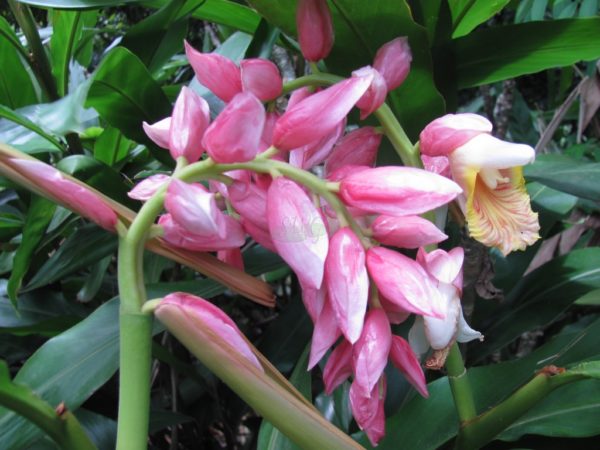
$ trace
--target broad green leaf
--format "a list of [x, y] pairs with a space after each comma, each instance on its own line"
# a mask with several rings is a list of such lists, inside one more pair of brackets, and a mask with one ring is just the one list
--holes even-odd
[[[0, 104], [0, 119], [3, 118], [27, 129], [40, 136], [50, 143], [51, 147], [54, 147], [61, 151], [63, 150], [62, 144], [54, 137], [50, 134], [46, 132], [40, 127], [25, 117], [14, 111]], [[14, 145], [15, 143], [7, 140], [7, 143]]]
[[[299, 450], [299, 447], [291, 441], [269, 422], [263, 419], [258, 435], [257, 450]], [[306, 369], [310, 352], [310, 345], [307, 345], [302, 355], [298, 360], [289, 380], [291, 384], [295, 386], [302, 395], [310, 401], [312, 396], [311, 387], [311, 373]]]
[[200, 6], [206, 0], [172, 0], [158, 11], [129, 29], [120, 44], [139, 57], [152, 74], [161, 68], [166, 61], [177, 52], [183, 50], [183, 41], [187, 34], [188, 20], [191, 13]]
[[53, 217], [56, 207], [54, 203], [46, 199], [36, 195], [32, 195], [24, 226], [22, 239], [13, 261], [13, 269], [9, 278], [7, 291], [13, 305], [17, 306], [17, 293], [21, 286], [23, 279], [29, 268], [31, 258], [38, 246], [45, 233], [47, 227]]
[[600, 434], [600, 422], [598, 418], [600, 414], [600, 380], [584, 380], [565, 386], [553, 392], [542, 401], [504, 431], [498, 438], [502, 440], [514, 441], [526, 434], [531, 435], [540, 435], [556, 437], [585, 437]]
[[121, 1], [113, 0], [18, 0], [23, 3], [43, 8], [75, 9], [87, 9], [111, 6], [117, 6], [126, 3], [137, 3], [141, 0], [119, 0]]
[[[565, 331], [540, 348], [528, 355], [517, 360], [487, 366], [467, 369], [476, 402], [478, 411], [484, 411], [501, 401], [534, 376], [536, 372], [546, 365], [552, 364], [563, 366], [589, 358], [596, 358], [600, 353], [597, 343], [597, 337], [600, 332], [600, 320], [597, 320], [583, 330]], [[426, 450], [435, 450], [454, 437], [458, 429], [458, 421], [447, 378], [444, 377], [428, 384], [429, 398], [425, 399], [417, 395], [405, 403], [399, 411], [386, 420], [386, 435], [376, 450], [396, 450], [401, 442], [403, 448]], [[372, 448], [364, 436], [358, 441], [367, 448]], [[473, 350], [480, 344], [476, 343], [472, 346]], [[434, 413], [436, 420], [431, 420]], [[596, 421], [597, 427], [600, 422]]]
[[[418, 134], [427, 123], [444, 112], [444, 101], [434, 85], [431, 58], [426, 30], [412, 19], [410, 8], [405, 0], [372, 0], [368, 2], [361, 2], [350, 0], [336, 0], [330, 5], [336, 38], [332, 52], [326, 60], [327, 66], [334, 72], [341, 75], [349, 75], [351, 71], [372, 63], [376, 52], [381, 45], [400, 36], [408, 36], [413, 56], [410, 74], [403, 84], [390, 95], [389, 99], [396, 114], [412, 139], [416, 139]], [[251, 4], [270, 22], [292, 36], [296, 36], [295, 14], [296, 2], [287, 0], [250, 0]]]
[[69, 86], [70, 64], [79, 41], [82, 35], [83, 26], [86, 21], [86, 16], [95, 17], [96, 11], [85, 12], [60, 10], [56, 9], [52, 11], [52, 23], [53, 31], [50, 43], [50, 52], [52, 63], [52, 71], [55, 78], [59, 96], [64, 96], [69, 90]]
[[52, 335], [63, 331], [79, 321], [87, 312], [79, 305], [68, 302], [62, 295], [54, 292], [48, 292], [36, 291], [19, 296], [19, 308], [16, 312], [7, 295], [7, 281], [0, 278], [0, 332], [23, 335], [34, 334]]
[[[206, 0], [200, 7], [193, 12], [192, 16], [197, 19], [204, 20], [233, 28], [248, 33], [254, 33], [260, 21], [260, 16], [254, 11], [246, 6], [236, 2], [227, 0]], [[143, 2], [145, 6], [159, 8], [167, 4], [169, 0], [152, 0]]]
[[54, 282], [66, 276], [91, 265], [100, 259], [114, 252], [117, 247], [117, 238], [113, 235], [98, 227], [92, 224], [89, 224], [82, 227], [72, 234], [48, 260], [44, 264], [26, 286], [25, 290], [30, 291]]
[[466, 35], [479, 25], [483, 23], [503, 9], [508, 4], [510, 0], [490, 0], [482, 2], [467, 0], [448, 0], [452, 14], [453, 22], [453, 30], [452, 37], [455, 38]]
[[534, 210], [539, 210], [540, 208], [557, 216], [562, 217], [569, 213], [575, 206], [578, 200], [575, 196], [556, 190], [537, 182], [532, 182], [527, 184], [527, 190], [530, 196], [531, 201], [534, 205]]
[[14, 214], [10, 212], [0, 212], [0, 238], [3, 242], [7, 242], [13, 237], [20, 233], [23, 226], [23, 220], [21, 217]]
[[554, 259], [538, 268], [523, 278], [510, 292], [505, 300], [498, 306], [487, 311], [487, 320], [482, 321], [479, 329], [486, 336], [483, 343], [473, 346], [472, 355], [478, 360], [491, 352], [503, 347], [524, 332], [550, 323], [581, 296], [589, 291], [600, 288], [600, 248], [586, 248], [573, 251], [566, 255]]
[[591, 291], [579, 298], [575, 303], [575, 304], [579, 305], [583, 305], [600, 306], [600, 289], [596, 289], [596, 290]]
[[171, 105], [160, 87], [152, 77], [140, 59], [125, 48], [117, 47], [106, 56], [96, 71], [88, 95], [86, 105], [94, 108], [110, 125], [119, 129], [125, 136], [138, 142], [144, 143], [154, 150], [153, 155], [166, 164], [173, 164], [169, 154], [162, 149], [157, 148], [144, 133], [142, 127], [142, 121], [153, 123], [170, 115], [171, 111]]
[[37, 97], [32, 80], [23, 60], [27, 54], [21, 45], [16, 35], [11, 27], [4, 17], [0, 16], [0, 57], [3, 67], [0, 71], [0, 104], [5, 106], [13, 110], [31, 104], [36, 103]]
[[495, 27], [474, 32], [464, 37], [456, 39], [454, 51], [456, 56], [458, 83], [459, 87], [469, 87], [487, 84], [521, 75], [538, 72], [550, 68], [567, 66], [583, 60], [588, 61], [600, 57], [600, 17], [569, 19], [527, 23]]
[[560, 155], [540, 155], [534, 164], [525, 167], [524, 173], [528, 180], [536, 181], [562, 192], [595, 201], [600, 201], [600, 163], [592, 163], [579, 161]]
[[75, 415], [90, 437], [99, 450], [114, 450], [116, 442], [117, 426], [116, 421], [100, 414], [81, 408], [80, 408], [75, 411]]
[[112, 255], [109, 255], [98, 261], [91, 267], [90, 272], [83, 285], [77, 294], [77, 301], [84, 303], [91, 301], [96, 295], [100, 289], [108, 268], [108, 267], [112, 260]]
[[280, 30], [273, 26], [263, 19], [262, 19], [254, 34], [251, 42], [246, 53], [246, 58], [269, 58], [271, 55], [272, 49], [280, 34]]
[[123, 135], [119, 129], [108, 126], [101, 134], [94, 144], [94, 158], [110, 166], [113, 166], [124, 159], [128, 155], [130, 150], [134, 145], [132, 141], [123, 136]]

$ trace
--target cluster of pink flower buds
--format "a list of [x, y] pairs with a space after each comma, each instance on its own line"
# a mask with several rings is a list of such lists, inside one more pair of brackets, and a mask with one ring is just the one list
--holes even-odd
[[[411, 57], [406, 38], [397, 38], [379, 49], [373, 66], [357, 70], [348, 78], [317, 92], [302, 87], [292, 93], [285, 112], [266, 112], [262, 102], [275, 100], [282, 92], [281, 78], [275, 66], [267, 60], [244, 60], [239, 65], [219, 55], [198, 53], [186, 44], [186, 51], [199, 81], [227, 103], [211, 124], [207, 102], [185, 87], [177, 100], [171, 117], [144, 128], [150, 138], [170, 151], [174, 158], [184, 157], [188, 162], [197, 162], [205, 151], [215, 163], [239, 165], [224, 173], [229, 181], [213, 180], [206, 186], [160, 175], [143, 180], [129, 195], [144, 201], [166, 183], [165, 213], [159, 220], [164, 239], [176, 246], [198, 251], [217, 251], [220, 258], [238, 267], [242, 265], [240, 249], [248, 236], [281, 256], [295, 272], [303, 289], [303, 302], [315, 325], [308, 369], [313, 367], [333, 348], [322, 373], [328, 394], [351, 376], [350, 402], [353, 416], [375, 446], [384, 434], [385, 368], [389, 359], [424, 397], [428, 395], [425, 378], [417, 355], [406, 340], [392, 334], [391, 325], [405, 321], [411, 313], [417, 316], [410, 338], [420, 354], [426, 346], [443, 352], [457, 339], [463, 341], [481, 337], [465, 324], [460, 307], [462, 250], [424, 252], [423, 247], [443, 241], [447, 235], [419, 215], [448, 203], [463, 193], [461, 187], [447, 177], [420, 169], [405, 167], [374, 167], [381, 135], [373, 126], [346, 131], [346, 117], [353, 107], [359, 107], [364, 117], [382, 105], [388, 92], [401, 84], [408, 74]], [[330, 52], [333, 36], [326, 1], [300, 0], [298, 12], [298, 30], [303, 54], [311, 61], [321, 60]], [[269, 148], [277, 149], [267, 153], [280, 164], [288, 163], [292, 173], [304, 173], [313, 179], [315, 175], [305, 171], [321, 166], [323, 192], [302, 183], [302, 178], [283, 173], [259, 173], [238, 168]], [[380, 245], [419, 250], [417, 260]]]

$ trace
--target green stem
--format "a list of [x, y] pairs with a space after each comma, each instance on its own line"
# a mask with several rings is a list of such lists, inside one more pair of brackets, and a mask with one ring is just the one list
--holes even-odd
[[332, 85], [338, 82], [343, 80], [345, 78], [339, 76], [322, 72], [312, 74], [300, 77], [285, 83], [283, 87], [282, 95], [286, 94], [302, 87], [309, 86], [315, 86]]
[[395, 116], [388, 105], [384, 103], [381, 107], [376, 110], [374, 114], [382, 125], [385, 134], [400, 157], [404, 165], [414, 167], [423, 168], [418, 149], [413, 145]]
[[476, 409], [466, 369], [464, 365], [458, 344], [454, 343], [451, 348], [446, 361], [446, 368], [448, 372], [448, 377], [456, 408], [460, 423], [462, 424], [472, 419], [476, 416]]
[[490, 441], [496, 436], [559, 386], [586, 378], [586, 376], [567, 372], [558, 375], [542, 372], [534, 377], [531, 381], [526, 384], [501, 403], [485, 413], [470, 421], [463, 424], [455, 445], [455, 449], [475, 449], [480, 448]]

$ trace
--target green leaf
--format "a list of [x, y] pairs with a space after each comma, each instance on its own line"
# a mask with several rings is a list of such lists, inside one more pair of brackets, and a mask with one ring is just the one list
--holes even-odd
[[474, 32], [464, 37], [456, 39], [454, 51], [456, 56], [458, 83], [459, 87], [471, 87], [494, 82], [544, 70], [550, 68], [567, 66], [583, 60], [588, 61], [600, 57], [600, 48], [597, 44], [600, 40], [600, 17], [590, 18], [557, 20], [540, 22], [534, 22], [496, 27]]
[[509, 441], [517, 440], [526, 434], [531, 435], [540, 435], [556, 437], [583, 437], [592, 436], [600, 433], [600, 422], [598, 418], [600, 414], [600, 380], [586, 380], [570, 384], [554, 391], [538, 404], [515, 422], [499, 435], [498, 439]]
[[38, 246], [45, 233], [46, 229], [52, 218], [56, 209], [56, 205], [52, 202], [36, 195], [32, 195], [24, 226], [22, 239], [13, 261], [13, 267], [8, 284], [7, 291], [13, 305], [17, 306], [17, 293], [21, 286], [22, 281], [28, 270], [31, 258]]
[[19, 0], [19, 2], [43, 8], [75, 9], [87, 9], [111, 6], [117, 6], [126, 3], [137, 3], [141, 0], [119, 0], [121, 1], [113, 0]]
[[95, 263], [91, 268], [90, 272], [83, 285], [77, 294], [77, 301], [84, 303], [91, 301], [96, 295], [100, 289], [108, 268], [112, 260], [112, 254]]
[[29, 73], [23, 61], [27, 54], [21, 45], [16, 35], [9, 24], [4, 17], [0, 16], [0, 60], [4, 66], [0, 72], [0, 104], [4, 105], [13, 110], [37, 102], [37, 98], [34, 86]]
[[120, 44], [139, 57], [152, 74], [161, 68], [166, 61], [177, 52], [183, 49], [183, 41], [187, 34], [188, 19], [192, 12], [200, 6], [206, 0], [173, 0], [165, 5], [158, 11], [129, 29]]
[[451, 37], [456, 38], [466, 35], [479, 25], [483, 23], [503, 9], [508, 4], [510, 0], [490, 0], [481, 2], [470, 0], [448, 0], [452, 14], [454, 31]]
[[[291, 441], [269, 422], [263, 419], [258, 435], [257, 450], [299, 450], [299, 447]], [[306, 370], [310, 351], [310, 343], [306, 347], [303, 353], [299, 359], [289, 380], [291, 384], [295, 386], [302, 395], [310, 401], [312, 396], [311, 387], [311, 373]]]
[[531, 201], [534, 205], [534, 210], [539, 210], [540, 208], [555, 215], [555, 216], [562, 217], [569, 213], [574, 208], [578, 201], [578, 198], [572, 195], [556, 190], [537, 182], [527, 183], [527, 190], [530, 196]]
[[[55, 138], [51, 135], [47, 133], [40, 127], [33, 122], [23, 116], [12, 110], [0, 104], [0, 117], [19, 125], [31, 131], [40, 136], [50, 143], [59, 150], [62, 151], [63, 147], [61, 143]], [[6, 143], [10, 143], [10, 141]]]
[[117, 429], [117, 425], [116, 421], [104, 416], [82, 408], [80, 408], [75, 411], [75, 415], [90, 437], [99, 450], [115, 450]]
[[153, 123], [170, 115], [171, 111], [171, 105], [160, 87], [155, 81], [144, 65], [142, 61], [128, 50], [118, 46], [106, 56], [96, 71], [88, 95], [86, 105], [94, 108], [110, 125], [119, 129], [126, 137], [145, 144], [153, 151], [154, 156], [166, 164], [172, 165], [173, 163], [168, 153], [154, 145], [142, 130], [142, 121]]
[[24, 294], [19, 296], [19, 311], [15, 311], [7, 295], [7, 281], [0, 278], [0, 332], [22, 335], [31, 334], [53, 335], [63, 331], [78, 322], [87, 312], [79, 305], [67, 302], [63, 296], [57, 293], [37, 291]]
[[[200, 7], [193, 12], [192, 16], [196, 19], [212, 22], [230, 27], [248, 33], [254, 33], [260, 21], [260, 17], [256, 12], [244, 5], [228, 0], [206, 0]], [[147, 6], [157, 8], [167, 5], [169, 0], [151, 0], [143, 3]]]
[[596, 290], [591, 291], [579, 298], [574, 304], [581, 305], [600, 306], [600, 289], [596, 289]]
[[64, 96], [69, 91], [69, 84], [70, 64], [75, 52], [78, 43], [81, 38], [84, 23], [87, 22], [86, 16], [92, 17], [96, 17], [96, 11], [85, 12], [77, 11], [55, 10], [51, 13], [53, 31], [50, 43], [50, 52], [52, 63], [52, 71], [55, 78], [59, 96]]
[[524, 173], [527, 179], [541, 183], [557, 190], [583, 198], [596, 201], [600, 201], [600, 184], [598, 181], [600, 177], [600, 163], [592, 163], [580, 161], [566, 157], [562, 155], [540, 155], [537, 159], [534, 164], [525, 167]]
[[[38, 396], [54, 407], [63, 401], [68, 409], [75, 410], [114, 374], [118, 367], [118, 316], [119, 302], [115, 299], [98, 308], [94, 313], [72, 328], [48, 341], [31, 356], [15, 376], [14, 382], [27, 386], [36, 392]], [[0, 428], [4, 431], [0, 436], [0, 449], [17, 449], [26, 448], [43, 436], [42, 431], [10, 410], [0, 409]]]
[[30, 281], [27, 285], [25, 289], [29, 291], [54, 282], [68, 275], [93, 264], [115, 251], [117, 247], [117, 238], [113, 235], [98, 227], [91, 224], [82, 227], [72, 234], [48, 260], [44, 264]]
[[246, 53], [246, 57], [251, 58], [270, 58], [273, 46], [279, 37], [280, 33], [279, 29], [271, 25], [265, 20], [262, 18], [253, 36], [252, 42], [250, 44]]
[[110, 166], [113, 166], [124, 159], [128, 154], [133, 145], [132, 141], [123, 136], [120, 130], [109, 126], [102, 133], [96, 141], [94, 145], [94, 158]]
[[499, 306], [488, 311], [488, 319], [481, 324], [480, 330], [486, 337], [484, 342], [473, 346], [472, 356], [478, 360], [509, 343], [525, 331], [550, 323], [582, 295], [594, 289], [600, 288], [600, 268], [597, 263], [600, 259], [600, 248], [586, 248], [573, 251], [566, 255], [554, 259], [538, 268], [526, 276], [512, 289], [507, 297]]
[[[413, 58], [409, 76], [399, 88], [390, 94], [390, 100], [393, 108], [410, 137], [415, 140], [423, 127], [434, 118], [442, 114], [445, 109], [443, 99], [437, 90], [433, 78], [432, 65], [427, 32], [424, 28], [413, 21], [410, 8], [405, 0], [372, 0], [368, 2], [362, 2], [350, 0], [334, 0], [331, 6], [332, 17], [336, 37], [333, 49], [326, 61], [328, 68], [341, 75], [349, 75], [351, 71], [372, 63], [376, 52], [381, 45], [400, 36], [408, 36]], [[288, 0], [251, 0], [250, 3], [271, 23], [291, 35], [296, 35], [295, 15], [296, 3]]]

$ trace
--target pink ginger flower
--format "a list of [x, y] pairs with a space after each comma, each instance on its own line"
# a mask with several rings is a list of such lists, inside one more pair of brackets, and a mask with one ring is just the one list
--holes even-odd
[[351, 77], [306, 98], [288, 107], [287, 111], [277, 121], [273, 134], [273, 145], [280, 150], [292, 150], [319, 140], [330, 134], [346, 116], [355, 104], [366, 91], [373, 79], [369, 76]]
[[241, 250], [240, 248], [232, 248], [230, 249], [219, 250], [217, 253], [217, 258], [222, 261], [231, 266], [239, 269], [244, 271], [244, 263]]
[[240, 62], [242, 89], [249, 92], [253, 93], [256, 97], [262, 101], [270, 101], [275, 99], [281, 95], [283, 83], [279, 70], [274, 63], [266, 59], [258, 58], [246, 59]]
[[392, 343], [390, 351], [390, 359], [394, 365], [423, 397], [428, 398], [429, 395], [426, 382], [425, 376], [418, 358], [417, 357], [406, 340], [399, 336], [394, 335], [392, 338]]
[[257, 155], [265, 120], [265, 111], [261, 102], [253, 95], [249, 93], [240, 93], [233, 98], [206, 131], [204, 135], [203, 144], [211, 158], [220, 163], [230, 163], [250, 161]]
[[409, 216], [399, 217], [384, 215], [379, 215], [371, 225], [372, 237], [382, 244], [402, 248], [417, 248], [428, 245], [438, 243], [446, 239], [448, 237], [431, 222], [419, 216]]
[[187, 346], [191, 342], [211, 342], [216, 344], [211, 347], [216, 351], [226, 353], [229, 358], [233, 355], [250, 364], [263, 373], [264, 369], [254, 354], [248, 342], [236, 325], [223, 311], [204, 299], [181, 292], [176, 292], [166, 296], [155, 309], [155, 316]]
[[337, 141], [330, 155], [325, 162], [325, 176], [328, 178], [330, 174], [343, 167], [348, 166], [365, 166], [370, 167], [375, 164], [378, 149], [381, 143], [382, 135], [376, 131], [374, 127], [362, 127], [348, 133]]
[[308, 370], [311, 370], [322, 358], [329, 349], [337, 340], [340, 336], [341, 332], [338, 326], [336, 326], [335, 314], [330, 301], [326, 296], [321, 310], [315, 323], [311, 343], [311, 347], [308, 366]]
[[381, 75], [384, 79], [386, 83], [389, 92], [399, 87], [406, 78], [410, 70], [410, 64], [412, 60], [412, 56], [407, 37], [399, 37], [381, 46], [377, 52], [374, 61], [373, 66]]
[[386, 381], [383, 375], [373, 388], [371, 392], [365, 393], [362, 387], [354, 381], [350, 388], [349, 397], [352, 414], [360, 428], [364, 431], [372, 445], [376, 446], [385, 434], [385, 423], [384, 402], [386, 394]]
[[168, 183], [171, 177], [165, 174], [156, 174], [148, 177], [139, 182], [133, 189], [128, 192], [128, 197], [138, 200], [142, 201], [146, 201], [150, 199], [156, 192], [160, 188], [164, 185]]
[[277, 177], [272, 182], [267, 195], [267, 215], [270, 234], [278, 253], [291, 267], [305, 286], [315, 289], [319, 289], [323, 281], [324, 265], [329, 246], [327, 231], [321, 215], [305, 192], [295, 183], [283, 177]]
[[369, 280], [366, 267], [366, 258], [363, 246], [359, 239], [347, 226], [338, 230], [332, 237], [329, 244], [329, 251], [325, 265], [325, 278], [331, 304], [338, 325], [348, 341], [353, 344], [358, 340], [362, 332], [369, 294]]
[[419, 214], [438, 207], [449, 202], [463, 191], [457, 184], [446, 178], [420, 169], [408, 167], [385, 166], [357, 171], [343, 178], [340, 187], [340, 196], [345, 203], [368, 212], [399, 216]]
[[325, 393], [330, 396], [336, 388], [352, 375], [352, 356], [353, 352], [352, 345], [347, 340], [342, 340], [332, 352], [323, 370], [323, 379], [325, 387]]
[[491, 136], [492, 125], [487, 119], [473, 114], [449, 114], [433, 121], [422, 132], [420, 138], [420, 148], [424, 156], [448, 158], [452, 178], [461, 186], [463, 193], [457, 200], [467, 220], [470, 236], [488, 246], [496, 247], [505, 255], [515, 250], [522, 250], [539, 239], [539, 224], [537, 214], [532, 211], [529, 197], [525, 189], [521, 166], [533, 162], [536, 153], [530, 146], [502, 141]]
[[223, 215], [224, 237], [221, 238], [217, 235], [197, 235], [192, 233], [176, 222], [170, 214], [165, 214], [160, 217], [158, 223], [163, 229], [163, 238], [171, 245], [193, 251], [217, 251], [227, 249], [237, 248], [243, 245], [245, 241], [245, 233], [238, 221], [228, 216]]
[[11, 158], [7, 162], [22, 175], [30, 179], [43, 190], [44, 195], [82, 216], [92, 221], [107, 230], [114, 231], [118, 219], [116, 214], [113, 210], [97, 193], [81, 184], [65, 177], [60, 171], [49, 165], [36, 160]]
[[360, 119], [363, 120], [380, 107], [385, 101], [388, 92], [388, 88], [384, 77], [375, 69], [369, 66], [367, 66], [353, 72], [353, 76], [364, 76], [368, 75], [372, 76], [372, 81], [369, 87], [363, 96], [359, 100], [356, 105], [361, 110]]
[[315, 166], [320, 164], [328, 158], [335, 144], [343, 133], [345, 128], [345, 118], [335, 127], [333, 131], [321, 139], [294, 150], [290, 151], [289, 158], [289, 163], [294, 166], [305, 170], [309, 170]]
[[326, 0], [299, 0], [297, 8], [296, 20], [299, 42], [303, 56], [310, 61], [316, 62], [327, 57], [333, 45], [334, 35], [331, 15]]
[[170, 128], [171, 124], [171, 117], [167, 117], [153, 124], [149, 124], [144, 121], [143, 126], [144, 131], [149, 138], [156, 144], [160, 147], [165, 149], [169, 149]]

